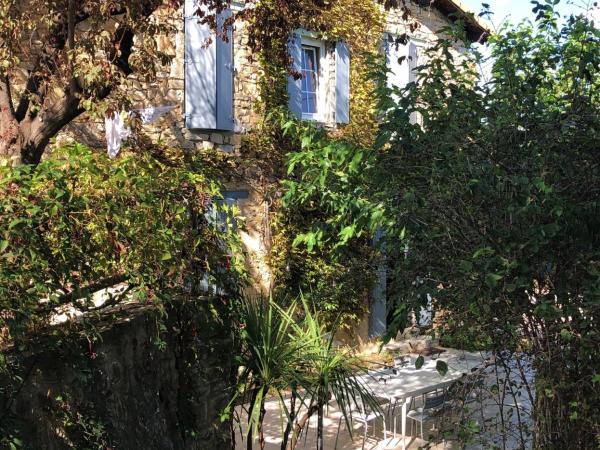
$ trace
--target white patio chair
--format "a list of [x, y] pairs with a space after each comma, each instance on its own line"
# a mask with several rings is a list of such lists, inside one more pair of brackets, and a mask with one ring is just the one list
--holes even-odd
[[445, 390], [440, 393], [437, 390], [433, 395], [429, 394], [424, 394], [423, 406], [409, 409], [407, 413], [407, 418], [412, 419], [411, 426], [411, 436], [412, 434], [413, 426], [415, 422], [420, 424], [421, 431], [420, 435], [423, 440], [423, 423], [430, 419], [434, 419], [437, 421], [440, 412], [444, 406], [447, 398]]
[[[368, 434], [369, 422], [374, 422], [381, 417], [383, 424], [384, 441], [387, 439], [386, 417], [389, 412], [383, 409], [380, 411], [374, 411], [366, 405], [364, 405], [361, 399], [356, 399], [357, 404], [357, 408], [350, 412], [351, 423], [358, 422], [364, 426], [364, 432], [362, 448], [364, 450], [366, 441]], [[337, 449], [339, 435], [344, 418], [342, 414], [339, 421], [334, 448]], [[379, 405], [384, 405], [389, 402], [385, 399], [376, 398]], [[373, 425], [373, 429], [375, 429], [375, 422]]]

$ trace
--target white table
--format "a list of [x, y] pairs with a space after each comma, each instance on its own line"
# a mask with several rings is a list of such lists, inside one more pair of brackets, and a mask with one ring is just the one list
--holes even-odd
[[[473, 357], [462, 360], [457, 355], [443, 354], [438, 358], [448, 364], [448, 371], [444, 376], [440, 375], [436, 369], [436, 361], [426, 357], [425, 364], [419, 369], [415, 368], [414, 357], [409, 365], [397, 369], [398, 374], [393, 374], [391, 368], [380, 375], [360, 376], [364, 383], [372, 392], [375, 397], [387, 400], [392, 404], [397, 401], [402, 403], [402, 434], [403, 438], [402, 449], [405, 450], [407, 406], [412, 398], [435, 390], [445, 388], [479, 365], [483, 361]], [[382, 376], [387, 380], [379, 381]]]

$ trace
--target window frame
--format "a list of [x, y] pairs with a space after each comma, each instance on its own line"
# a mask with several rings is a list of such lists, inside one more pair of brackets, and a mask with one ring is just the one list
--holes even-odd
[[[317, 77], [317, 113], [306, 113], [302, 110], [302, 120], [310, 120], [324, 123], [327, 116], [327, 82], [329, 75], [329, 70], [327, 50], [325, 41], [301, 34], [301, 56], [306, 46], [318, 49], [317, 62], [316, 60], [318, 70]], [[299, 94], [302, 96], [302, 87]], [[302, 106], [302, 97], [301, 99], [301, 108]]]

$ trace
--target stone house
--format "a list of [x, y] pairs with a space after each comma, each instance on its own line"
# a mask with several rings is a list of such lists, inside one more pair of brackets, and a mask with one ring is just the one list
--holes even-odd
[[[154, 136], [188, 149], [216, 149], [235, 156], [239, 151], [245, 137], [261, 120], [260, 111], [255, 108], [261, 94], [258, 83], [261, 69], [257, 61], [251, 57], [245, 23], [237, 21], [223, 33], [216, 33], [208, 26], [200, 23], [194, 13], [198, 9], [195, 0], [185, 0], [180, 16], [166, 18], [174, 23], [178, 31], [175, 36], [166, 37], [158, 44], [165, 49], [176, 55], [167, 73], [163, 73], [156, 84], [148, 86], [138, 82], [133, 101], [142, 108], [169, 105], [175, 106], [171, 113], [151, 127]], [[322, 37], [312, 30], [298, 29], [289, 39], [288, 48], [294, 69], [303, 76], [299, 79], [287, 77], [288, 109], [298, 118], [317, 122], [334, 131], [344, 128], [356, 120], [351, 111], [353, 49], [345, 40]], [[384, 19], [380, 41], [390, 72], [388, 83], [399, 86], [410, 82], [421, 51], [435, 40], [443, 29], [459, 16], [465, 21], [468, 37], [473, 41], [484, 40], [487, 33], [485, 24], [469, 13], [459, 0], [412, 0], [407, 2], [413, 13], [409, 23], [400, 9], [385, 10], [379, 6]], [[227, 203], [238, 207], [246, 221], [241, 237], [248, 254], [248, 267], [257, 291], [268, 292], [274, 281], [269, 263], [270, 237], [270, 199], [253, 187], [252, 180], [231, 182], [223, 194]], [[362, 324], [359, 335], [378, 335], [385, 329], [385, 292], [380, 285], [370, 302], [371, 318]], [[242, 8], [244, 3], [234, 1], [231, 7], [217, 16], [218, 26]], [[71, 133], [89, 143], [92, 136], [82, 135], [89, 125], [82, 127], [76, 123], [70, 129]], [[394, 37], [410, 33], [410, 43], [400, 46], [390, 45]], [[96, 145], [104, 145], [101, 137], [95, 136]], [[462, 47], [458, 43], [455, 51], [460, 52]], [[363, 0], [378, 5], [377, 0]]]

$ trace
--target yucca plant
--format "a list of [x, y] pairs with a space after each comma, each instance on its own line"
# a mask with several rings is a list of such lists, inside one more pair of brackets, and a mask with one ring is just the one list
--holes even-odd
[[[248, 298], [242, 302], [239, 309], [241, 352], [237, 359], [240, 368], [237, 393], [230, 405], [241, 399], [241, 404], [247, 404], [248, 426], [246, 437], [248, 450], [252, 449], [254, 440], [257, 436], [261, 450], [265, 447], [263, 428], [265, 413], [265, 402], [268, 395], [272, 394], [277, 398], [287, 421], [283, 434], [282, 450], [292, 450], [296, 448], [300, 436], [314, 415], [318, 416], [317, 437], [317, 449], [323, 450], [323, 419], [326, 407], [331, 400], [335, 400], [351, 432], [351, 411], [359, 406], [359, 402], [376, 412], [380, 407], [366, 386], [355, 376], [365, 371], [360, 360], [348, 350], [339, 349], [334, 346], [335, 327], [328, 329], [302, 296], [302, 309], [297, 308], [297, 301], [285, 309], [277, 305], [272, 299]], [[284, 399], [287, 393], [291, 394], [289, 408]], [[302, 417], [296, 417], [302, 408]]]
[[241, 397], [243, 404], [248, 404], [248, 429], [246, 435], [248, 450], [252, 449], [254, 439], [258, 436], [260, 448], [264, 449], [265, 443], [263, 429], [263, 424], [265, 413], [265, 401], [270, 392], [278, 397], [289, 421], [293, 420], [288, 413], [284, 400], [284, 391], [294, 384], [302, 343], [292, 339], [291, 318], [295, 313], [295, 303], [285, 310], [275, 307], [273, 300], [260, 298], [247, 298], [242, 303], [239, 311], [240, 319], [241, 354], [237, 357], [240, 368], [237, 393], [232, 403], [234, 403]]
[[[289, 318], [294, 339], [302, 349], [298, 368], [294, 371], [295, 381], [300, 388], [294, 390], [307, 410], [293, 425], [293, 433], [287, 447], [288, 450], [295, 449], [300, 435], [314, 414], [318, 415], [317, 430], [317, 450], [324, 450], [323, 427], [323, 419], [326, 407], [331, 400], [335, 400], [351, 434], [351, 412], [361, 404], [374, 411], [380, 411], [380, 406], [369, 390], [355, 375], [366, 372], [359, 358], [350, 351], [338, 348], [334, 345], [335, 327], [328, 329], [314, 311], [302, 297], [303, 319], [297, 323], [286, 311], [281, 311], [282, 315]], [[284, 443], [288, 441], [288, 436], [284, 436]]]

